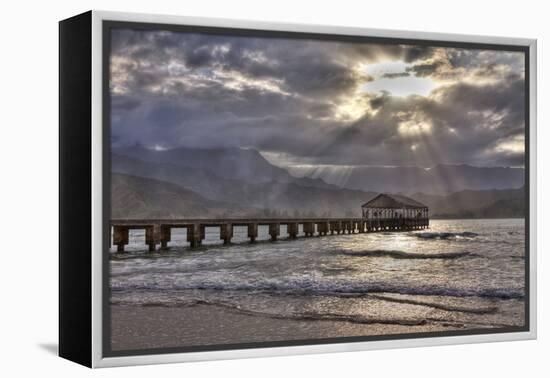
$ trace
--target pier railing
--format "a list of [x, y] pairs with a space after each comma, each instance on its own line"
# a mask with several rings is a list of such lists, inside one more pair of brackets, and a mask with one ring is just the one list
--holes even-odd
[[117, 246], [117, 252], [124, 252], [124, 246], [129, 243], [129, 229], [145, 229], [145, 242], [148, 246], [150, 251], [155, 251], [158, 245], [163, 249], [168, 248], [168, 244], [171, 240], [171, 229], [176, 228], [185, 228], [187, 232], [187, 240], [192, 248], [200, 246], [205, 238], [205, 227], [220, 227], [220, 238], [224, 244], [230, 244], [233, 236], [233, 228], [238, 225], [247, 227], [247, 235], [252, 244], [258, 237], [258, 226], [268, 226], [268, 232], [272, 241], [276, 241], [280, 236], [280, 225], [287, 225], [288, 239], [296, 239], [299, 234], [299, 228], [301, 224], [305, 237], [322, 236], [338, 234], [345, 234], [387, 231], [407, 231], [427, 228], [429, 224], [429, 218], [382, 218], [376, 219], [354, 218], [322, 218], [282, 219], [275, 218], [271, 219], [140, 219], [136, 220], [128, 219], [111, 219], [112, 244]]

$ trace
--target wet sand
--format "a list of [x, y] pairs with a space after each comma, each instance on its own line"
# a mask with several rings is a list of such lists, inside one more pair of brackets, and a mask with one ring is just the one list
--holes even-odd
[[345, 337], [412, 333], [421, 332], [448, 331], [459, 329], [449, 325], [431, 324], [409, 326], [396, 324], [367, 324], [328, 320], [304, 320], [284, 319], [243, 313], [216, 305], [198, 305], [187, 307], [175, 307], [119, 305], [111, 305], [112, 351], [142, 349], [213, 345], [273, 341], [317, 339]]

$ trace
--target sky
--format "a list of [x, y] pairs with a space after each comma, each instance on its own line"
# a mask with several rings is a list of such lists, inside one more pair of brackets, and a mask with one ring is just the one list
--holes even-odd
[[523, 53], [502, 51], [390, 44], [360, 43], [306, 39], [260, 38], [238, 36], [121, 29], [113, 29], [112, 34], [110, 64], [111, 120], [112, 143], [114, 147], [138, 144], [157, 149], [181, 147], [209, 148], [232, 147], [257, 149], [268, 161], [280, 166], [295, 169], [328, 166], [418, 166], [428, 168], [437, 164], [468, 164], [478, 166], [524, 166], [525, 102], [525, 69]]

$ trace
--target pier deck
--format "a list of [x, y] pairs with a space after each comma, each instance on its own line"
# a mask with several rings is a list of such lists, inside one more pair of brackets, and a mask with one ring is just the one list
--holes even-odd
[[429, 227], [429, 219], [425, 217], [420, 218], [379, 218], [375, 219], [357, 218], [320, 218], [284, 219], [280, 218], [266, 219], [148, 219], [111, 219], [112, 245], [117, 245], [117, 252], [124, 252], [124, 246], [129, 243], [129, 229], [145, 229], [145, 244], [149, 246], [149, 251], [155, 251], [159, 244], [161, 249], [166, 249], [171, 239], [171, 228], [185, 228], [187, 232], [187, 239], [192, 249], [200, 246], [205, 238], [205, 227], [220, 227], [220, 238], [224, 244], [230, 244], [233, 236], [233, 226], [247, 226], [249, 242], [255, 242], [258, 236], [258, 226], [268, 226], [271, 241], [276, 241], [280, 235], [280, 225], [287, 225], [288, 239], [297, 239], [299, 232], [299, 226], [302, 225], [305, 237], [322, 236], [337, 234], [347, 234], [386, 231], [406, 231], [424, 229]]

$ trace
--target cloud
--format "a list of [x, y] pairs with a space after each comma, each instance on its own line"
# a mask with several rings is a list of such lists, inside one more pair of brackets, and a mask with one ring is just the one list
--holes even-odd
[[443, 67], [445, 63], [441, 61], [433, 61], [435, 62], [428, 63], [418, 64], [406, 69], [408, 74], [412, 73], [416, 76], [422, 77], [431, 76], [435, 74]]
[[386, 78], [392, 79], [394, 78], [409, 77], [411, 74], [408, 72], [399, 72], [395, 73], [385, 73], [381, 75], [381, 77]]
[[[259, 38], [206, 34], [118, 29], [112, 32], [111, 79], [113, 145], [140, 144], [169, 147], [242, 147], [259, 149], [274, 156], [278, 154], [295, 163], [361, 165], [408, 165], [431, 166], [440, 163], [467, 163], [477, 165], [523, 165], [524, 103], [524, 62], [522, 53], [401, 45], [331, 42], [303, 39]], [[369, 72], [367, 67], [402, 67], [397, 71]], [[412, 90], [427, 80], [430, 85], [423, 90]]]

